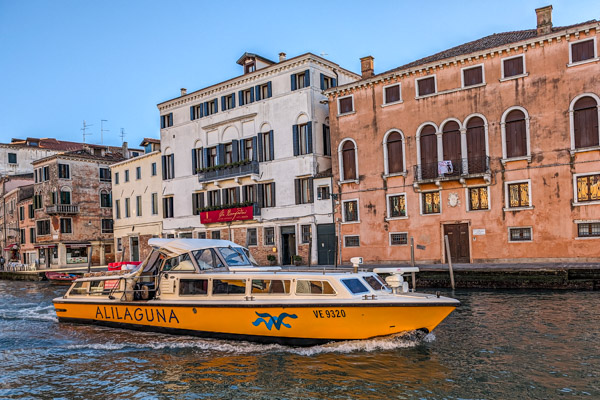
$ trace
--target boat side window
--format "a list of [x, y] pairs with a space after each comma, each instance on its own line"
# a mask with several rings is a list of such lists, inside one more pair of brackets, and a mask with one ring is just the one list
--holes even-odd
[[157, 272], [161, 264], [164, 259], [164, 255], [157, 251], [153, 251], [148, 258], [147, 261], [144, 266], [144, 273], [151, 273]]
[[251, 294], [289, 294], [290, 292], [291, 280], [252, 280]]
[[214, 295], [241, 294], [245, 294], [246, 280], [233, 280], [229, 279], [225, 280], [215, 279], [213, 280], [212, 293]]
[[233, 247], [219, 247], [218, 249], [221, 255], [225, 261], [229, 266], [250, 266], [252, 265], [248, 259], [245, 255], [241, 250], [241, 248], [234, 249]]
[[341, 280], [342, 282], [351, 293], [354, 294], [369, 293], [369, 289], [358, 279], [356, 278], [353, 278], [349, 279], [343, 279]]
[[329, 295], [336, 294], [336, 292], [328, 281], [314, 280], [298, 280], [296, 287], [296, 294], [310, 294]]
[[89, 281], [90, 285], [89, 292], [90, 295], [103, 295], [104, 289], [104, 285], [105, 281], [103, 280], [100, 280], [96, 281]]
[[75, 282], [69, 293], [69, 295], [73, 296], [82, 295], [87, 295], [87, 282]]
[[202, 270], [207, 270], [211, 269], [216, 268], [216, 257], [212, 249], [203, 249], [197, 250], [192, 252], [193, 255], [201, 271]]
[[377, 291], [381, 290], [386, 291], [390, 291], [390, 290], [384, 282], [377, 276], [364, 276], [363, 278], [372, 289]]
[[164, 264], [162, 270], [163, 272], [172, 271], [185, 271], [187, 272], [195, 270], [191, 261], [189, 254], [186, 253], [172, 258], [167, 259]]
[[243, 248], [242, 247], [243, 251], [253, 266], [260, 266], [251, 254], [250, 252], [247, 248]]
[[207, 295], [208, 291], [208, 279], [181, 279], [179, 282], [179, 295]]

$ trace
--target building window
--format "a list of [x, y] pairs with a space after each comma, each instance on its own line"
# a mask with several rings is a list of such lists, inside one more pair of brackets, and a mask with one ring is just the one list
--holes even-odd
[[476, 116], [469, 119], [467, 123], [466, 139], [467, 149], [467, 172], [470, 174], [482, 173], [489, 169], [489, 164], [486, 155], [486, 129], [484, 120], [481, 118]]
[[383, 101], [384, 104], [390, 104], [394, 103], [401, 102], [401, 91], [400, 84], [394, 84], [396, 85], [386, 86], [383, 89], [384, 98]]
[[529, 153], [528, 148], [527, 121], [525, 113], [519, 109], [515, 109], [507, 113], [503, 121], [502, 120], [504, 134], [506, 158], [511, 158], [528, 156]]
[[142, 197], [140, 196], [136, 196], [136, 216], [141, 217], [142, 215]]
[[344, 236], [344, 247], [359, 247], [360, 245], [360, 238], [358, 235], [354, 235], [352, 236]]
[[254, 61], [252, 61], [244, 64], [244, 74], [250, 73], [256, 71], [256, 65]]
[[257, 101], [265, 99], [272, 97], [272, 86], [270, 80], [269, 82], [256, 86], [255, 91], [256, 89], [256, 93], [255, 100]]
[[350, 140], [345, 140], [341, 145], [340, 159], [341, 167], [341, 177], [343, 181], [357, 180], [356, 151], [354, 142]]
[[464, 88], [481, 84], [485, 83], [484, 70], [482, 65], [481, 65], [479, 66], [466, 68], [462, 69], [462, 82]]
[[590, 96], [585, 96], [577, 100], [573, 106], [572, 119], [573, 126], [574, 144], [575, 149], [591, 147], [599, 145], [600, 133], [598, 122], [598, 105], [596, 100]]
[[37, 234], [38, 236], [49, 235], [50, 233], [50, 220], [42, 220], [36, 222], [37, 228]]
[[435, 192], [421, 193], [422, 201], [422, 213], [426, 215], [427, 214], [438, 214], [441, 212], [440, 193], [439, 191]]
[[218, 112], [218, 106], [217, 99], [215, 99], [204, 103], [204, 110], [203, 115], [206, 116], [212, 115]]
[[291, 89], [292, 91], [304, 88], [310, 86], [310, 79], [309, 70], [306, 70], [306, 71], [299, 73], [291, 75]]
[[119, 252], [123, 251], [122, 238], [117, 238], [117, 251]]
[[157, 215], [158, 213], [158, 197], [157, 193], [152, 193], [151, 197], [152, 201], [152, 215]]
[[480, 210], [488, 210], [489, 208], [488, 187], [480, 187], [476, 188], [468, 188], [469, 198], [469, 206], [471, 211]]
[[68, 205], [71, 204], [71, 192], [69, 188], [62, 188], [60, 191], [60, 204]]
[[406, 217], [407, 214], [406, 209], [406, 194], [398, 194], [396, 195], [388, 195], [388, 218], [397, 218]]
[[323, 154], [326, 156], [331, 156], [331, 147], [330, 132], [330, 128], [329, 126], [324, 124], [323, 127]]
[[43, 174], [42, 172], [43, 177], [43, 181], [48, 181], [50, 179], [49, 168], [48, 166], [44, 166], [42, 170]]
[[257, 201], [256, 200], [255, 185], [243, 185], [242, 188], [243, 202], [249, 202], [253, 203]]
[[257, 244], [257, 229], [255, 228], [248, 228], [247, 231], [247, 239], [246, 237], [247, 246], [256, 246]]
[[217, 166], [218, 158], [218, 151], [216, 146], [205, 149], [207, 153], [206, 166], [209, 167], [213, 167]]
[[101, 224], [102, 225], [101, 230], [102, 233], [113, 233], [113, 220], [111, 219], [102, 219]]
[[577, 224], [578, 232], [578, 237], [600, 237], [600, 224], [599, 222], [596, 222], [592, 223], [579, 223]]
[[204, 208], [204, 193], [202, 192], [194, 192], [196, 193], [192, 193], [192, 214], [195, 215], [199, 215], [200, 213], [200, 209]]
[[172, 218], [174, 217], [173, 198], [174, 197], [171, 196], [163, 198], [163, 217], [166, 218]]
[[114, 206], [115, 211], [115, 215], [116, 219], [120, 219], [121, 218], [120, 205], [120, 200], [115, 200], [115, 208]]
[[36, 239], [35, 228], [29, 228], [30, 243], [35, 243], [36, 241]]
[[229, 143], [224, 145], [224, 153], [225, 157], [224, 162], [226, 164], [231, 164], [233, 161], [233, 144], [231, 143]]
[[197, 234], [197, 238], [200, 239], [206, 239], [206, 232], [198, 232]]
[[131, 216], [130, 209], [130, 198], [125, 198], [125, 204], [124, 202], [125, 208], [125, 217], [128, 218]]
[[577, 202], [581, 202], [600, 201], [600, 174], [594, 174], [596, 175], [579, 176], [576, 178], [577, 192]]
[[234, 187], [235, 188], [229, 188], [223, 189], [223, 205], [234, 205], [238, 203], [239, 203], [238, 188]]
[[[163, 180], [169, 180], [174, 178], [174, 154], [172, 154], [168, 155], [162, 156], [162, 162]], [[126, 174], [128, 174], [128, 171], [126, 171]], [[126, 178], [127, 182], [128, 178]]]
[[330, 190], [329, 186], [319, 186], [317, 189], [317, 199], [320, 200], [325, 200], [330, 199]]
[[[260, 202], [262, 201], [261, 207], [265, 208], [272, 207], [276, 207], [276, 201], [275, 182], [262, 184], [258, 185], [259, 190], [258, 197]], [[262, 197], [260, 192], [260, 191], [262, 191]]]
[[19, 209], [19, 219], [20, 221], [24, 221], [25, 217], [25, 208], [24, 206], [20, 206]]
[[119, 184], [119, 173], [117, 172], [115, 173], [115, 177], [114, 181], [115, 185]]
[[390, 233], [390, 245], [394, 246], [403, 245], [407, 245], [408, 243], [408, 235], [405, 231], [401, 233]]
[[532, 241], [532, 228], [530, 227], [524, 227], [522, 228], [509, 228], [509, 242], [517, 242]]
[[28, 207], [28, 215], [29, 219], [34, 219], [35, 215], [34, 211], [34, 207], [33, 204], [29, 204]]
[[343, 202], [343, 212], [344, 222], [355, 222], [359, 221], [358, 200], [347, 200]]
[[220, 233], [220, 231], [212, 231], [211, 234], [211, 238], [214, 239], [219, 240], [221, 238]]
[[305, 204], [314, 202], [313, 187], [313, 178], [303, 178], [299, 179], [295, 179], [295, 194], [296, 204]]
[[101, 190], [100, 193], [100, 201], [101, 207], [107, 208], [112, 206], [111, 192], [110, 192], [106, 190]]
[[218, 190], [212, 190], [207, 192], [207, 202], [209, 207], [219, 206], [221, 205], [220, 198], [220, 191]]
[[173, 126], [173, 113], [169, 113], [171, 114], [168, 114], [160, 116], [161, 129], [162, 129]]
[[151, 174], [152, 176], [156, 176], [157, 174], [157, 165], [154, 161], [151, 165]]
[[8, 163], [11, 164], [17, 164], [17, 154], [15, 153], [8, 153]]
[[274, 227], [268, 227], [264, 228], [264, 241], [265, 245], [274, 245], [275, 243], [275, 231]]
[[434, 75], [429, 77], [421, 78], [416, 80], [417, 92], [417, 97], [420, 97], [436, 93], [437, 92], [436, 87], [436, 79]]
[[19, 234], [20, 232], [20, 244], [25, 244], [26, 242], [26, 230], [24, 229], [20, 229]]
[[42, 194], [35, 194], [33, 197], [33, 205], [34, 209], [41, 209], [43, 206], [43, 201]]
[[70, 168], [69, 164], [60, 164], [59, 162], [58, 167], [58, 175], [59, 179], [70, 179]]
[[338, 115], [341, 115], [353, 112], [354, 111], [353, 100], [353, 96], [352, 95], [346, 97], [338, 98]]
[[508, 198], [508, 208], [530, 207], [529, 182], [520, 182], [518, 183], [511, 183], [507, 184]]
[[310, 122], [305, 124], [295, 125], [293, 126], [294, 156], [308, 154], [313, 152], [312, 145], [312, 123]]
[[250, 161], [254, 159], [254, 152], [253, 141], [252, 137], [247, 139], [243, 139], [242, 142], [242, 160], [245, 160]]
[[593, 39], [588, 39], [570, 43], [570, 63], [572, 64], [594, 59], [596, 58], [596, 43], [595, 38], [591, 38]]
[[271, 130], [265, 132], [259, 133], [259, 139], [262, 143], [261, 148], [262, 146], [262, 155], [258, 161], [272, 161], [274, 158], [274, 142], [273, 131]]
[[137, 166], [139, 167], [136, 167], [136, 179], [139, 180], [141, 179], [141, 167]]
[[[99, 171], [99, 175], [100, 181], [105, 182], [111, 182], [111, 172], [109, 168], [100, 168]], [[128, 171], [126, 171], [126, 180], [127, 182], [129, 178], [128, 175]]]
[[124, 182], [129, 182], [129, 170], [125, 170], [124, 178]]
[[333, 87], [336, 87], [336, 79], [325, 75], [324, 74], [320, 74], [321, 82], [321, 90], [326, 90]]
[[221, 100], [222, 106], [221, 104], [222, 111], [230, 110], [231, 109], [235, 108], [235, 96], [232, 92], [232, 94], [226, 96], [222, 96]]
[[302, 243], [310, 243], [311, 239], [311, 225], [302, 225], [301, 228], [301, 239]]
[[502, 75], [503, 79], [509, 78], [511, 77], [520, 76], [525, 74], [525, 60], [523, 55], [514, 57], [508, 58], [503, 59], [502, 64]]
[[72, 222], [71, 218], [60, 218], [60, 233], [66, 233], [64, 234], [72, 233]]
[[392, 174], [401, 173], [405, 171], [404, 164], [403, 137], [401, 133], [397, 131], [392, 131], [387, 137], [385, 147], [387, 159], [387, 169], [386, 174]]
[[240, 106], [250, 104], [254, 102], [254, 91], [251, 87], [251, 89], [248, 89], [240, 91]]

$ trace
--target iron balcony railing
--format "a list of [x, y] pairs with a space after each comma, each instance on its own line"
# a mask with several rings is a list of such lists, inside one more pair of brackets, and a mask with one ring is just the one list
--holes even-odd
[[75, 214], [79, 213], [79, 206], [77, 205], [73, 205], [57, 204], [59, 205], [54, 205], [46, 206], [46, 213], [49, 214]]
[[202, 182], [215, 180], [251, 174], [259, 174], [259, 165], [258, 161], [251, 161], [250, 163], [234, 166], [230, 166], [218, 167], [218, 166], [211, 170], [198, 172], [198, 178], [199, 182]]
[[450, 160], [442, 162], [423, 164], [414, 166], [416, 181], [422, 181], [440, 179], [458, 179], [465, 177], [484, 174], [490, 171], [490, 156], [478, 157]]

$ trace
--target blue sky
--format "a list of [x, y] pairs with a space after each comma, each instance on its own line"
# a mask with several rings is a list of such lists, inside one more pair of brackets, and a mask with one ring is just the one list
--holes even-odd
[[[281, 50], [291, 57], [308, 52], [322, 55], [343, 67], [356, 72], [360, 71], [359, 58], [368, 55], [375, 57], [375, 73], [381, 72], [459, 44], [498, 32], [535, 28], [536, 21], [535, 8], [549, 5], [549, 0], [463, 1], [266, 1], [134, 1], [0, 0], [0, 110], [0, 142], [7, 142], [13, 137], [54, 137], [65, 140], [82, 141], [82, 120], [92, 125], [87, 142], [100, 144], [100, 120], [105, 118], [104, 144], [121, 145], [120, 129], [124, 127], [130, 147], [137, 146], [144, 137], [159, 137], [159, 116], [156, 104], [178, 96], [181, 87], [193, 91], [241, 75], [241, 67], [234, 62], [247, 50], [276, 61]], [[600, 18], [600, 0], [553, 0], [553, 26], [567, 25]]]

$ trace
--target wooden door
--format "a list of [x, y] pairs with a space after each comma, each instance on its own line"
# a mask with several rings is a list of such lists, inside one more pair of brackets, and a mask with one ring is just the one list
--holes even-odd
[[444, 226], [444, 235], [448, 236], [450, 251], [453, 263], [470, 263], [469, 238], [469, 231], [468, 224], [448, 224]]

